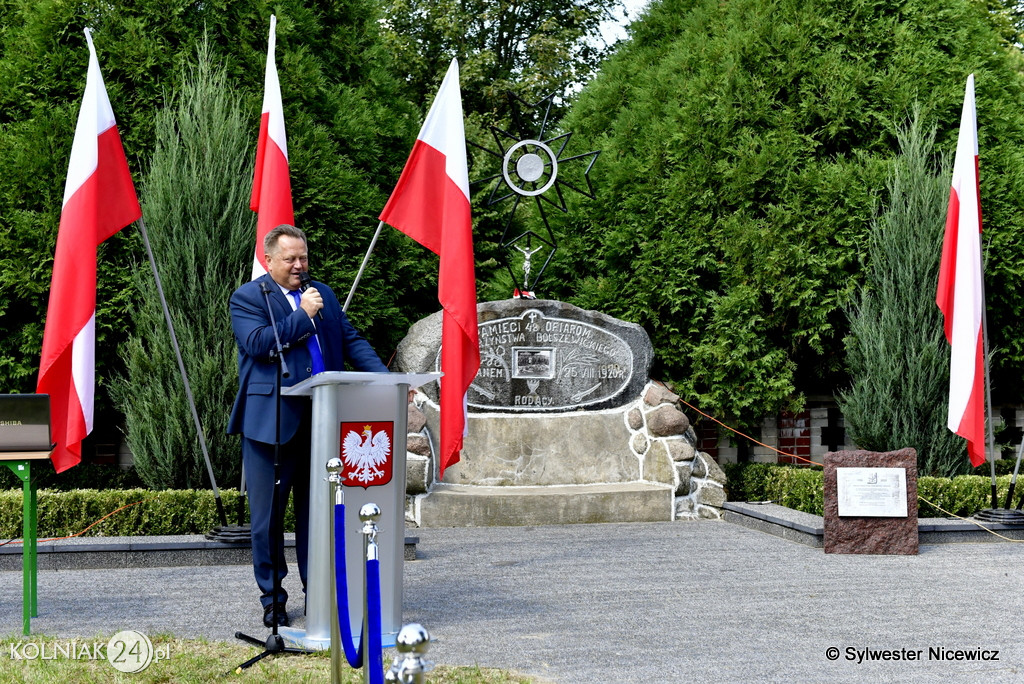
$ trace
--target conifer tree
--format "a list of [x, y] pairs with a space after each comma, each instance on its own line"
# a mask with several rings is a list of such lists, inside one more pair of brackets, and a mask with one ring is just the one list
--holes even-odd
[[882, 452], [910, 446], [917, 450], [919, 474], [948, 476], [969, 470], [964, 441], [946, 428], [949, 380], [949, 349], [944, 337], [942, 313], [934, 303], [949, 192], [950, 165], [944, 161], [937, 166], [933, 152], [936, 130], [925, 131], [918, 106], [909, 121], [897, 133], [901, 151], [889, 174], [887, 207], [873, 220], [869, 234], [869, 264], [860, 296], [848, 312], [850, 333], [846, 340], [847, 363], [852, 384], [839, 398], [849, 437], [861, 447]]
[[[251, 150], [248, 123], [254, 116], [231, 97], [225, 67], [214, 63], [209, 44], [202, 45], [179, 90], [156, 115], [156, 147], [141, 189], [145, 221], [167, 301], [219, 486], [237, 486], [240, 481], [241, 455], [238, 439], [226, 436], [225, 429], [237, 386], [236, 346], [228, 320], [226, 296], [249, 278], [256, 215], [248, 209], [247, 185], [237, 182], [249, 171]], [[121, 349], [126, 371], [113, 386], [114, 399], [125, 416], [125, 433], [138, 473], [150, 488], [205, 488], [210, 483], [150, 265], [142, 259], [133, 266], [133, 281], [138, 295], [133, 332]]]

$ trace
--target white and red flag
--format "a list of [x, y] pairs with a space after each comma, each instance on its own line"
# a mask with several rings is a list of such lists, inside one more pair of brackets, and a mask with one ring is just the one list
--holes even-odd
[[57, 444], [51, 458], [57, 473], [81, 462], [81, 441], [92, 431], [95, 381], [95, 323], [98, 244], [142, 216], [89, 31], [85, 32], [90, 54], [86, 84], [71, 151], [55, 253], [52, 279], [42, 347], [37, 392], [50, 394], [52, 435]]
[[480, 360], [477, 323], [476, 292], [467, 158], [457, 60], [453, 59], [423, 125], [397, 184], [380, 216], [381, 220], [398, 229], [440, 256], [438, 298], [443, 310], [440, 395], [440, 474], [458, 460], [467, 426], [466, 394], [479, 368]]
[[269, 231], [281, 224], [294, 225], [294, 218], [289, 174], [287, 146], [281, 92], [275, 60], [276, 38], [276, 16], [272, 15], [271, 19], [265, 75], [265, 89], [255, 166], [253, 186], [250, 204], [251, 210], [258, 212], [256, 242], [252, 273], [252, 280], [267, 273], [263, 242]]
[[936, 301], [944, 316], [945, 335], [951, 346], [948, 428], [966, 439], [970, 461], [975, 467], [985, 462], [984, 415], [985, 375], [982, 321], [984, 311], [981, 248], [981, 212], [978, 167], [978, 143], [973, 74], [968, 77], [953, 171], [951, 191], [945, 230]]

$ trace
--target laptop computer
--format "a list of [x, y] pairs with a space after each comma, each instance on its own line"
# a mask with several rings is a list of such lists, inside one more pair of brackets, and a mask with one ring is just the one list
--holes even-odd
[[49, 394], [0, 394], [0, 451], [9, 452], [36, 451], [50, 451], [54, 445], [51, 439]]

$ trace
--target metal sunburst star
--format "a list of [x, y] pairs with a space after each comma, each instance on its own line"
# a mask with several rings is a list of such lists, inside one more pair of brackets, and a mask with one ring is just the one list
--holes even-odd
[[[566, 213], [567, 209], [562, 189], [566, 188], [591, 199], [595, 197], [589, 174], [600, 152], [594, 151], [569, 157], [562, 157], [573, 132], [545, 138], [554, 95], [550, 95], [531, 105], [509, 92], [513, 133], [490, 125], [490, 130], [497, 146], [497, 151], [472, 143], [476, 147], [499, 159], [501, 164], [500, 172], [473, 182], [480, 185], [495, 182], [485, 205], [490, 207], [510, 198], [514, 201], [499, 244], [504, 251], [504, 264], [516, 286], [515, 297], [534, 298], [534, 290], [557, 249], [557, 241], [548, 222], [545, 205], [550, 205]], [[524, 198], [533, 198], [543, 221], [546, 236], [529, 229], [510, 237], [515, 212]], [[566, 179], [567, 164], [588, 160], [581, 174], [586, 189]], [[512, 270], [513, 249], [522, 254], [523, 274], [522, 283]], [[520, 107], [539, 112], [543, 108], [536, 137], [529, 136], [527, 130], [536, 126], [536, 117], [525, 117]], [[533, 256], [546, 251], [541, 268], [531, 277]]]

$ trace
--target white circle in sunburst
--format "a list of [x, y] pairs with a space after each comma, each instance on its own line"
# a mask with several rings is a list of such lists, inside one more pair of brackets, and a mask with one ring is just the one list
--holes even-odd
[[[510, 147], [504, 156], [502, 171], [503, 177], [507, 185], [517, 193], [524, 196], [536, 196], [544, 193], [553, 185], [557, 177], [558, 163], [557, 157], [551, 149], [543, 143], [535, 140], [521, 140]], [[546, 182], [538, 189], [530, 190], [520, 187], [513, 182], [509, 172], [515, 152], [526, 146], [536, 147], [548, 157], [547, 163], [536, 151], [527, 151], [515, 161], [516, 175], [525, 182], [534, 182], [543, 177], [546, 167], [550, 165], [550, 175]]]

